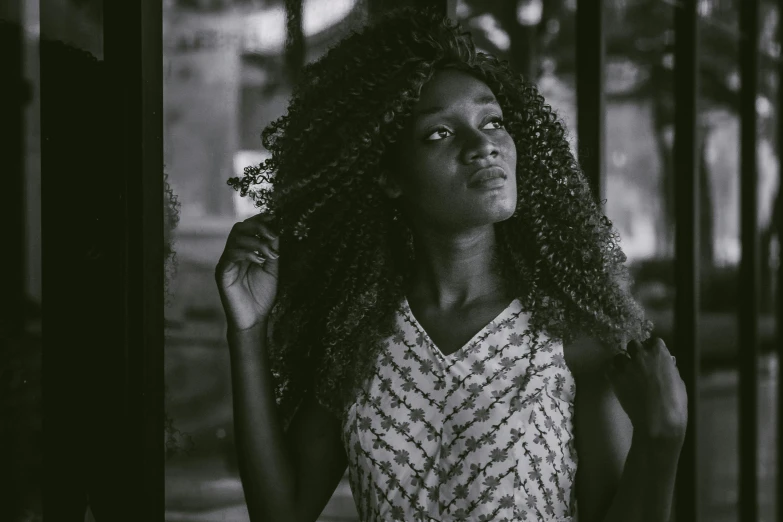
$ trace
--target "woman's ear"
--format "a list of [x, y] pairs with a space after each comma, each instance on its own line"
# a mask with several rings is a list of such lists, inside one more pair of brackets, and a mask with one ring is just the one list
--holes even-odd
[[386, 195], [391, 199], [397, 199], [402, 193], [402, 189], [396, 177], [387, 170], [383, 170], [378, 178], [378, 183]]

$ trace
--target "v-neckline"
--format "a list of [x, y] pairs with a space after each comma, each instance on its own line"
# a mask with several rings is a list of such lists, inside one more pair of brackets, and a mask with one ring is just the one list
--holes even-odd
[[426, 330], [418, 320], [412, 310], [408, 301], [407, 296], [403, 296], [403, 305], [405, 310], [410, 316], [415, 327], [424, 337], [431, 349], [441, 358], [447, 360], [456, 356], [470, 346], [483, 334], [502, 317], [509, 311], [518, 300], [518, 298], [514, 298], [505, 308], [471, 337], [468, 341], [455, 351], [447, 355], [435, 344]]

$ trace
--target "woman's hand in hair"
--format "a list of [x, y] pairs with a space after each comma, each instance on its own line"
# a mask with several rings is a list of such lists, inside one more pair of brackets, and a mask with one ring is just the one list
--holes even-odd
[[234, 225], [228, 237], [225, 248], [216, 266], [215, 277], [224, 311], [230, 328], [237, 330], [247, 329], [267, 320], [276, 298], [278, 282], [278, 267], [279, 237], [270, 227], [270, 218], [263, 214], [258, 214]]

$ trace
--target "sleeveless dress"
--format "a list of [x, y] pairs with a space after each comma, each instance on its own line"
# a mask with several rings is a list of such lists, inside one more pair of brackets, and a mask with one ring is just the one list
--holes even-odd
[[573, 432], [575, 381], [565, 362], [562, 343], [556, 343], [541, 334], [534, 340], [520, 301], [516, 299], [457, 352], [446, 356], [434, 345], [412, 313], [405, 299], [396, 318], [397, 332], [384, 343], [374, 375], [344, 415], [342, 437], [348, 459], [349, 481], [361, 521], [517, 521], [578, 522], [574, 483], [577, 461]]

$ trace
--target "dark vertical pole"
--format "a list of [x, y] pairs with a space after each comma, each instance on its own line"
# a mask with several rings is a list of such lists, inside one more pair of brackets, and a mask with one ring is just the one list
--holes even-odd
[[[93, 281], [87, 281], [87, 270], [93, 267], [85, 257], [91, 241], [87, 226], [96, 217], [89, 202], [94, 192], [97, 159], [102, 150], [94, 130], [100, 126], [98, 92], [105, 88], [97, 59], [86, 51], [57, 40], [55, 36], [62, 33], [63, 3], [55, 0], [40, 0], [40, 15], [41, 218], [42, 330], [42, 412], [43, 447], [42, 510], [46, 521], [83, 520], [86, 506], [86, 457], [85, 428], [88, 369], [86, 344], [93, 341], [93, 332], [86, 318], [91, 316], [95, 305], [90, 298]], [[102, 322], [100, 316], [94, 325], [99, 329]], [[107, 350], [112, 351], [111, 342], [107, 342]]]
[[292, 84], [297, 84], [299, 79], [300, 74], [305, 64], [306, 44], [303, 31], [303, 0], [285, 0], [286, 20], [286, 35], [284, 57], [286, 72]]
[[126, 504], [113, 506], [115, 511], [108, 520], [164, 521], [163, 345], [164, 289], [163, 253], [164, 237], [163, 203], [162, 104], [162, 0], [137, 0], [121, 2], [104, 1], [104, 52], [109, 89], [114, 95], [112, 126], [117, 131], [112, 152], [115, 157], [113, 174], [122, 180], [116, 200], [123, 213], [121, 226], [116, 233], [125, 238], [122, 247], [124, 316], [119, 338], [123, 341], [124, 427], [128, 435], [128, 446], [122, 450], [126, 452], [127, 478]]
[[0, 150], [0, 164], [5, 172], [0, 209], [0, 221], [3, 225], [6, 269], [0, 288], [0, 340], [14, 338], [21, 335], [24, 329], [25, 277], [25, 268], [24, 203], [25, 199], [24, 156], [24, 108], [28, 100], [27, 85], [23, 73], [24, 25], [21, 0], [11, 0], [9, 4], [0, 10], [0, 43], [4, 52], [3, 76], [10, 92], [0, 98], [0, 125], [3, 130], [4, 142]]
[[578, 0], [576, 12], [576, 86], [577, 108], [577, 137], [579, 162], [594, 194], [596, 201], [603, 202], [603, 191], [602, 176], [604, 171], [605, 115], [604, 90], [604, 60], [605, 52], [603, 0], [590, 1]]
[[[783, 362], [783, 184], [779, 185], [773, 215], [775, 219], [775, 228], [779, 247], [778, 252], [777, 288], [775, 297], [776, 325], [776, 352], [778, 364], [777, 382], [777, 462], [776, 501], [777, 522], [783, 522], [783, 372], [780, 367]], [[783, 174], [783, 60], [778, 60], [777, 124], [777, 132], [779, 172]], [[783, 24], [778, 23], [778, 42], [783, 50]], [[783, 13], [783, 0], [779, 0], [777, 7], [779, 18]]]
[[62, 0], [41, 0], [41, 112], [43, 331], [43, 405], [44, 457], [43, 508], [46, 521], [83, 520], [88, 497], [96, 520], [127, 522], [164, 520], [163, 345], [163, 237], [162, 106], [162, 8], [160, 0], [114, 1], [89, 0], [91, 16], [86, 22], [105, 47], [91, 49], [105, 60], [56, 39], [55, 35], [68, 33], [64, 10], [82, 11]]
[[538, 53], [537, 46], [539, 30], [541, 23], [533, 25], [523, 25], [518, 22], [517, 17], [518, 0], [504, 0], [496, 7], [501, 26], [508, 32], [510, 39], [510, 47], [508, 53], [508, 58], [515, 72], [520, 73], [526, 81], [537, 82], [538, 64]]
[[740, 44], [739, 49], [740, 74], [741, 78], [740, 105], [741, 128], [740, 133], [740, 166], [741, 230], [742, 256], [740, 265], [739, 298], [739, 449], [740, 453], [739, 470], [739, 512], [741, 520], [754, 521], [758, 519], [757, 492], [757, 438], [758, 430], [757, 407], [757, 368], [758, 338], [757, 329], [759, 280], [758, 259], [759, 246], [757, 220], [757, 166], [756, 153], [757, 145], [756, 98], [757, 94], [759, 10], [758, 0], [743, 0], [739, 5]]
[[[25, 302], [25, 228], [24, 202], [25, 198], [24, 145], [24, 107], [29, 99], [23, 72], [24, 34], [24, 19], [21, 0], [13, 0], [0, 10], [0, 44], [5, 56], [2, 71], [10, 92], [0, 98], [0, 132], [5, 138], [0, 150], [0, 160], [4, 173], [4, 185], [0, 193], [0, 221], [4, 235], [4, 258], [6, 265], [0, 286], [0, 366], [9, 367], [5, 364], [10, 356], [12, 343], [18, 343], [24, 338]], [[11, 520], [19, 506], [19, 499], [24, 492], [19, 487], [19, 478], [14, 476], [14, 472], [28, 466], [30, 462], [20, 462], [17, 451], [18, 445], [9, 429], [10, 425], [6, 424], [6, 429], [0, 429], [0, 469], [4, 470], [0, 479], [0, 488], [5, 493], [0, 495], [0, 519]], [[0, 423], [13, 422], [7, 406], [0, 408]], [[0, 379], [0, 395], [9, 389], [7, 378]], [[33, 412], [25, 412], [29, 417]]]
[[674, 93], [675, 103], [674, 171], [675, 187], [674, 195], [675, 213], [675, 282], [676, 286], [674, 344], [680, 373], [688, 391], [689, 424], [679, 461], [676, 487], [674, 512], [677, 521], [699, 521], [697, 509], [698, 476], [697, 465], [699, 365], [700, 358], [698, 340], [699, 296], [699, 225], [699, 157], [697, 117], [698, 75], [698, 24], [696, 0], [683, 0], [674, 10], [675, 45]]
[[141, 49], [140, 93], [141, 111], [137, 117], [141, 120], [140, 149], [142, 168], [138, 177], [133, 177], [136, 187], [134, 212], [136, 236], [128, 248], [139, 250], [133, 266], [135, 275], [130, 279], [143, 281], [136, 296], [136, 323], [129, 325], [131, 329], [138, 328], [141, 334], [139, 339], [142, 351], [136, 355], [136, 377], [133, 392], [138, 402], [135, 421], [141, 424], [140, 442], [143, 456], [141, 473], [144, 508], [140, 514], [143, 520], [165, 522], [165, 458], [164, 429], [164, 318], [165, 314], [164, 225], [163, 130], [163, 0], [143, 0], [138, 3], [141, 14], [140, 33], [137, 42]]

